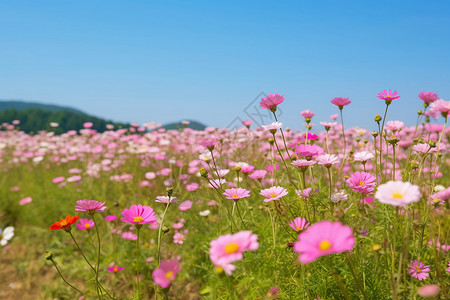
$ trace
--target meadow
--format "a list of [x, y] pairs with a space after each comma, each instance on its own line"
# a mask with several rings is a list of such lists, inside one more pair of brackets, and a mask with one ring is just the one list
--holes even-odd
[[314, 113], [308, 110], [300, 112], [306, 128], [299, 130], [288, 129], [277, 116], [277, 107], [283, 105], [284, 96], [271, 94], [261, 100], [260, 106], [273, 114], [273, 123], [258, 127], [250, 120], [244, 121], [241, 128], [234, 130], [209, 127], [202, 131], [185, 128], [166, 130], [154, 126], [133, 124], [130, 128], [115, 128], [111, 125], [102, 134], [92, 129], [92, 123], [85, 123], [85, 129], [58, 134], [46, 130], [31, 135], [20, 131], [20, 122], [3, 124], [0, 133], [0, 254], [0, 299], [424, 299], [449, 299], [450, 275], [450, 220], [449, 215], [450, 183], [449, 131], [446, 127], [450, 104], [431, 92], [422, 92], [417, 99], [417, 126], [406, 126], [399, 120], [389, 120], [389, 105], [403, 105], [397, 92], [384, 90], [373, 100], [386, 102], [386, 111], [370, 117], [379, 130], [371, 132], [364, 128], [345, 128], [345, 107], [352, 104], [348, 98], [334, 98], [329, 105], [336, 105], [336, 113], [327, 120], [314, 120]]

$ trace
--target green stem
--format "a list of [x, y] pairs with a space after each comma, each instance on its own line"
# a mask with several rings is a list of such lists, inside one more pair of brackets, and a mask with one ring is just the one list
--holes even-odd
[[350, 268], [352, 274], [359, 290], [360, 290], [362, 294], [364, 299], [368, 299], [363, 286], [358, 277], [356, 273], [356, 270], [354, 265], [351, 259], [350, 258], [348, 253], [345, 254], [347, 255], [345, 255]]
[[93, 213], [92, 216], [96, 231], [97, 238], [98, 242], [98, 246], [97, 259], [96, 270], [95, 279], [97, 287], [97, 291], [99, 299], [103, 299], [103, 295], [100, 287], [99, 286], [99, 282], [98, 278], [100, 259], [100, 248], [101, 250], [100, 238], [98, 230], [98, 227], [95, 221], [95, 213]]
[[161, 222], [159, 227], [158, 236], [158, 245], [157, 260], [158, 268], [160, 265], [160, 261], [161, 243], [161, 236], [162, 228], [164, 223], [164, 219], [167, 211], [170, 204], [170, 198], [169, 196], [169, 200], [166, 206], [162, 216]]
[[84, 293], [82, 292], [78, 289], [72, 285], [65, 279], [57, 265], [53, 259], [50, 259], [51, 261], [54, 265], [60, 276], [65, 283], [69, 286], [74, 289], [78, 292], [83, 295]]
[[138, 299], [141, 299], [140, 283], [139, 276], [139, 265], [140, 247], [140, 229], [142, 225], [138, 224], [136, 226], [137, 231], [136, 250], [137, 248], [136, 261], [136, 282], [138, 294]]

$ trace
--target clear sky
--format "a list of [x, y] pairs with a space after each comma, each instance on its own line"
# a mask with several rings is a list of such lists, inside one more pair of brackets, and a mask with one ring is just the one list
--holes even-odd
[[384, 112], [384, 102], [375, 97], [380, 90], [392, 88], [399, 91], [401, 98], [391, 105], [388, 119], [398, 119], [414, 125], [417, 111], [423, 105], [417, 96], [420, 91], [434, 91], [443, 99], [450, 100], [450, 1], [177, 1], [124, 1], [1, 0], [0, 5], [0, 99], [20, 99], [72, 106], [94, 115], [118, 121], [133, 121], [141, 123], [151, 121], [164, 122], [193, 119], [211, 126], [225, 127], [235, 119], [250, 119], [247, 113], [255, 107], [252, 101], [261, 93], [279, 93], [285, 96], [281, 121], [290, 128], [299, 128], [304, 123], [299, 111], [309, 109], [317, 113], [312, 122], [317, 124], [339, 110], [329, 103], [334, 96], [350, 97], [352, 104], [344, 109], [346, 125], [374, 129], [373, 115]]

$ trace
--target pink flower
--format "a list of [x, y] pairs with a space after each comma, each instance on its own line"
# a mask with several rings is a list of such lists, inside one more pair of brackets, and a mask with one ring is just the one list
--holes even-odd
[[113, 267], [111, 267], [107, 268], [107, 270], [113, 273], [115, 273], [119, 271], [124, 270], [124, 267], [119, 267], [116, 265]]
[[189, 200], [184, 200], [186, 201], [181, 202], [178, 207], [180, 211], [186, 211], [190, 209], [191, 209], [191, 208], [193, 204], [193, 202]]
[[309, 199], [311, 192], [312, 189], [311, 188], [307, 188], [303, 190], [296, 190], [296, 192], [297, 196], [302, 197], [307, 200]]
[[247, 190], [242, 188], [234, 188], [230, 189], [227, 189], [223, 194], [227, 199], [231, 199], [237, 202], [238, 200], [243, 198], [250, 197], [250, 191]]
[[243, 122], [242, 120], [242, 125], [247, 126], [245, 127], [250, 128], [251, 124], [255, 121], [251, 120], [244, 120]]
[[112, 215], [109, 215], [104, 218], [106, 222], [107, 221], [113, 221], [117, 219], [117, 217]]
[[32, 202], [32, 198], [30, 197], [26, 197], [22, 199], [19, 201], [20, 206], [21, 205], [24, 205], [29, 203]]
[[84, 218], [83, 219], [79, 219], [79, 221], [76, 225], [76, 227], [80, 230], [88, 230], [94, 227], [95, 225], [93, 220], [92, 219], [88, 219]]
[[291, 228], [298, 232], [305, 230], [310, 224], [306, 219], [301, 217], [294, 218], [296, 219], [291, 220], [289, 224]]
[[132, 240], [137, 240], [137, 235], [131, 232], [125, 232], [121, 234], [121, 236], [123, 239]]
[[155, 269], [152, 273], [152, 275], [154, 282], [162, 288], [166, 288], [170, 286], [171, 282], [171, 281], [175, 280], [177, 274], [181, 269], [178, 265], [178, 261], [176, 260], [170, 260], [168, 261], [162, 261], [160, 264], [159, 268]]
[[438, 95], [436, 93], [428, 91], [423, 91], [425, 92], [420, 92], [418, 96], [420, 99], [427, 103], [431, 103], [439, 99]]
[[387, 121], [385, 127], [386, 125], [386, 128], [394, 132], [398, 131], [404, 128], [404, 122], [400, 121]]
[[335, 122], [320, 122], [320, 125], [324, 126], [325, 130], [327, 131], [331, 129], [331, 127], [333, 127], [337, 125], [337, 123]]
[[308, 145], [301, 144], [296, 147], [295, 152], [296, 154], [307, 158], [308, 159], [312, 157], [320, 154], [324, 152], [322, 148], [316, 145], [312, 145], [306, 144]]
[[367, 195], [368, 194], [373, 194], [374, 188], [376, 184], [376, 177], [366, 172], [354, 172], [346, 181], [347, 185], [354, 191], [362, 193]]
[[401, 97], [399, 95], [398, 97], [398, 92], [396, 91], [393, 92], [392, 89], [389, 89], [389, 91], [385, 90], [382, 91], [378, 93], [377, 98], [384, 100], [388, 103], [389, 101], [389, 105], [391, 101], [397, 99]]
[[416, 152], [421, 154], [425, 154], [429, 152], [431, 150], [431, 146], [429, 144], [425, 143], [419, 143], [413, 146], [412, 145], [412, 149]]
[[336, 120], [338, 118], [338, 114], [333, 114], [331, 115], [330, 116], [331, 121], [332, 120]]
[[304, 110], [303, 112], [302, 110], [300, 114], [306, 119], [311, 119], [315, 114], [315, 113], [309, 110]]
[[276, 200], [278, 200], [282, 197], [288, 194], [288, 191], [284, 188], [280, 186], [275, 186], [270, 188], [262, 190], [261, 190], [260, 194], [265, 197], [264, 202], [268, 202]]
[[349, 98], [338, 97], [331, 99], [331, 103], [337, 106], [342, 110], [344, 106], [345, 106], [351, 103], [351, 100], [350, 102]]
[[57, 178], [52, 179], [52, 183], [59, 183], [65, 180], [65, 177], [61, 176], [59, 177], [55, 177]]
[[339, 162], [339, 160], [337, 156], [332, 154], [323, 154], [318, 156], [314, 159], [318, 162], [318, 164], [322, 165], [327, 168], [329, 168], [334, 164], [340, 163]]
[[439, 99], [435, 101], [430, 105], [430, 110], [432, 111], [439, 112], [443, 117], [447, 117], [449, 112], [450, 112], [450, 101], [445, 101], [441, 99]]
[[220, 142], [215, 138], [208, 138], [198, 143], [202, 146], [206, 148], [210, 151], [214, 150], [215, 145], [216, 145]]
[[142, 225], [143, 224], [152, 223], [156, 223], [157, 219], [156, 220], [156, 215], [152, 208], [148, 206], [143, 206], [140, 204], [136, 205], [130, 205], [132, 206], [128, 209], [124, 209], [122, 213], [123, 217], [121, 219], [122, 222], [126, 222], [129, 223]]
[[276, 133], [277, 130], [281, 128], [282, 128], [283, 124], [279, 122], [274, 122], [268, 125], [262, 125], [262, 127], [263, 129], [268, 131], [272, 133], [272, 134]]
[[344, 190], [342, 190], [332, 195], [330, 200], [334, 203], [338, 203], [342, 201], [347, 199], [348, 197]]
[[309, 227], [297, 237], [300, 239], [294, 244], [294, 251], [300, 253], [299, 260], [302, 263], [309, 263], [321, 256], [348, 251], [354, 247], [355, 241], [352, 230], [349, 226], [343, 225], [338, 222], [322, 221], [317, 223], [316, 223]]
[[413, 277], [419, 279], [419, 281], [426, 279], [429, 276], [430, 266], [426, 266], [421, 262], [416, 261], [418, 260], [413, 260], [415, 261], [411, 261], [410, 270], [409, 268], [408, 273]]
[[232, 262], [242, 260], [244, 251], [253, 251], [258, 249], [259, 245], [257, 241], [257, 235], [252, 233], [251, 231], [241, 231], [234, 234], [235, 235], [227, 234], [223, 235], [216, 239], [210, 242], [209, 256], [213, 264], [224, 269], [224, 270], [229, 276], [236, 267], [230, 263]]
[[359, 161], [363, 164], [364, 164], [369, 160], [373, 158], [374, 158], [374, 154], [368, 151], [362, 151], [354, 154], [354, 161]]
[[409, 182], [395, 181], [390, 181], [386, 183], [379, 186], [375, 195], [375, 197], [379, 202], [396, 206], [404, 206], [410, 204], [408, 203], [417, 202], [420, 200], [421, 194], [418, 186], [414, 185]]
[[291, 163], [293, 165], [299, 169], [303, 171], [307, 170], [309, 166], [313, 165], [317, 162], [310, 160], [309, 161], [305, 159], [299, 159], [301, 160], [296, 160]]
[[199, 188], [199, 184], [195, 182], [191, 183], [190, 183], [186, 185], [186, 190], [189, 191], [194, 191], [198, 189]]
[[262, 108], [263, 109], [268, 109], [274, 112], [276, 111], [277, 106], [283, 102], [285, 98], [284, 96], [278, 94], [278, 93], [276, 94], [270, 94], [266, 96], [267, 97], [261, 99], [260, 104], [260, 105]]
[[426, 285], [419, 288], [417, 292], [418, 295], [425, 298], [432, 298], [438, 296], [440, 291], [440, 287], [437, 285], [433, 284], [431, 285]]
[[264, 178], [267, 173], [267, 171], [265, 170], [256, 170], [251, 174], [250, 173], [249, 178], [256, 179], [260, 179]]
[[75, 208], [76, 211], [82, 211], [86, 212], [90, 214], [94, 214], [96, 212], [102, 212], [106, 209], [105, 202], [99, 202], [95, 200], [91, 200], [83, 199], [85, 200], [80, 200], [76, 201], [77, 204]]
[[176, 198], [176, 197], [161, 196], [157, 196], [155, 202], [163, 203], [167, 204], [170, 200], [170, 203], [174, 203], [178, 201]]
[[82, 178], [82, 177], [78, 175], [76, 175], [69, 177], [68, 179], [67, 177], [67, 182], [76, 182], [81, 180]]
[[174, 242], [174, 243], [179, 244], [183, 244], [185, 239], [186, 239], [186, 236], [178, 231], [175, 231], [173, 238]]

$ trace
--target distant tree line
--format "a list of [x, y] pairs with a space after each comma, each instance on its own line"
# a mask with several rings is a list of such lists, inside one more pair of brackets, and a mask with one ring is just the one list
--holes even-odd
[[[93, 122], [93, 128], [100, 132], [107, 130], [106, 125], [111, 124], [115, 126], [115, 128], [126, 128], [130, 124], [126, 124], [109, 121], [99, 118], [76, 112], [64, 110], [56, 111], [49, 111], [36, 108], [23, 109], [25, 110], [8, 109], [0, 111], [0, 125], [6, 122], [10, 124], [15, 120], [19, 120], [20, 122], [19, 129], [28, 133], [41, 130], [54, 131], [57, 135], [71, 130], [79, 130], [84, 128], [83, 125], [86, 122]], [[51, 127], [50, 122], [59, 123], [58, 127]]]

